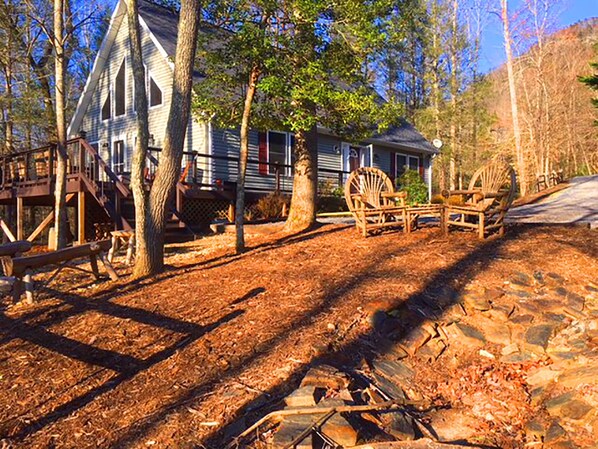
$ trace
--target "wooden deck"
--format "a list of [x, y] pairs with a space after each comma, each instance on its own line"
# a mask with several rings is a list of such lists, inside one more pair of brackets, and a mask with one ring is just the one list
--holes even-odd
[[[83, 137], [69, 140], [67, 147], [67, 204], [77, 210], [76, 239], [79, 243], [105, 237], [110, 230], [134, 230], [134, 209], [132, 193], [129, 187], [129, 173], [116, 173], [111, 166]], [[180, 178], [176, 190], [176, 196], [171, 218], [167, 224], [167, 230], [192, 236], [200, 221], [206, 228], [213, 219], [224, 218], [232, 221], [236, 194], [236, 177], [239, 159], [235, 157], [207, 155], [196, 152], [184, 152]], [[15, 238], [27, 238], [32, 241], [40, 236], [53, 223], [53, 214], [49, 213], [40, 223], [35, 225], [29, 237], [24, 235], [24, 209], [37, 206], [54, 207], [54, 197], [56, 162], [56, 145], [48, 145], [44, 147], [0, 157], [0, 206], [4, 206], [5, 215], [0, 217], [2, 229], [7, 228]], [[289, 195], [292, 187], [292, 166], [249, 159], [248, 164], [246, 194], [247, 205], [254, 202], [264, 195], [274, 191]], [[319, 169], [319, 186], [331, 192], [342, 185], [348, 173], [335, 170]], [[146, 169], [146, 181], [148, 190], [154, 178], [161, 152], [160, 148], [149, 148]], [[98, 215], [108, 219], [111, 223], [102, 223], [104, 236], [94, 235], [90, 228], [97, 220]]]

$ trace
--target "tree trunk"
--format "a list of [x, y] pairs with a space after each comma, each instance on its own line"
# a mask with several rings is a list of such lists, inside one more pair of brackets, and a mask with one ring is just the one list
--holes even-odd
[[137, 277], [155, 274], [163, 270], [164, 264], [164, 233], [166, 221], [171, 208], [177, 183], [180, 173], [186, 131], [189, 123], [191, 104], [191, 93], [193, 81], [193, 73], [197, 41], [201, 4], [199, 0], [182, 0], [179, 18], [172, 96], [161, 159], [156, 172], [156, 176], [149, 195], [149, 201], [144, 230], [147, 241], [152, 243], [136, 255], [136, 261], [134, 273]]
[[450, 87], [450, 107], [451, 111], [450, 126], [450, 143], [449, 180], [450, 190], [455, 190], [457, 179], [457, 155], [458, 151], [457, 136], [457, 106], [458, 84], [458, 62], [457, 35], [458, 31], [457, 22], [458, 9], [459, 5], [458, 0], [453, 0], [453, 8], [451, 22], [451, 33], [450, 56], [451, 64]]
[[249, 124], [252, 104], [256, 90], [256, 87], [259, 76], [259, 71], [256, 65], [251, 70], [246, 93], [240, 131], [240, 150], [236, 192], [235, 218], [236, 236], [236, 253], [241, 253], [245, 250], [244, 231], [245, 188], [245, 181], [247, 164], [249, 149]]
[[513, 64], [514, 64], [511, 45], [511, 39], [509, 23], [508, 6], [508, 0], [501, 0], [501, 9], [503, 25], [504, 41], [505, 49], [507, 60], [507, 69], [511, 104], [513, 127], [515, 142], [515, 150], [519, 180], [520, 192], [522, 196], [526, 194], [527, 190], [527, 177], [525, 159], [521, 139], [521, 135], [518, 112], [517, 97]]
[[55, 248], [60, 249], [66, 246], [67, 229], [66, 196], [67, 146], [65, 108], [65, 69], [64, 46], [64, 7], [63, 0], [54, 0], [54, 36], [55, 68], [55, 101], [56, 135], [57, 139], [56, 150], [56, 158], [57, 162], [56, 169], [55, 192]]
[[318, 162], [317, 145], [318, 141], [317, 132], [317, 127], [314, 125], [309, 131], [300, 131], [295, 134], [295, 154], [296, 160], [294, 166], [293, 189], [289, 214], [285, 226], [285, 230], [292, 232], [298, 232], [308, 229], [314, 225], [316, 220], [317, 181], [318, 175]]
[[[134, 197], [136, 233], [135, 237], [136, 247], [136, 254], [146, 254], [152, 243], [148, 239], [146, 228], [146, 217], [148, 206], [148, 196], [144, 184], [144, 175], [149, 139], [148, 103], [145, 85], [145, 69], [144, 69], [137, 0], [127, 0], [127, 10], [132, 67], [135, 96], [135, 108], [137, 115], [137, 137], [131, 163], [131, 189]], [[138, 274], [135, 266], [134, 275]]]

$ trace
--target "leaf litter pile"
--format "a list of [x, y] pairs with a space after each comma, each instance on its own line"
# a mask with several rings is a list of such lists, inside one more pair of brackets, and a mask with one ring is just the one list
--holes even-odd
[[[396, 328], [403, 326], [402, 336], [427, 323], [409, 321], [409, 314], [425, 301], [448, 302], [434, 318], [440, 328], [452, 329], [450, 317], [459, 305], [463, 315], [459, 322], [476, 326], [477, 315], [467, 314], [460, 298], [471, 290], [490, 292], [504, 288], [514, 274], [552, 273], [565, 281], [568, 290], [582, 294], [585, 287], [596, 288], [598, 243], [595, 231], [572, 227], [512, 227], [504, 238], [478, 241], [473, 234], [456, 232], [444, 237], [435, 229], [423, 229], [408, 235], [393, 231], [364, 239], [346, 225], [324, 225], [306, 234], [284, 235], [275, 227], [256, 229], [248, 235], [249, 251], [235, 256], [233, 236], [226, 234], [168, 247], [167, 271], [158, 277], [131, 282], [122, 258], [114, 261], [121, 280], [94, 282], [83, 274], [68, 270], [38, 295], [35, 305], [12, 305], [9, 298], [3, 298], [0, 313], [0, 447], [55, 448], [105, 447], [222, 448], [245, 428], [269, 412], [283, 408], [285, 396], [295, 390], [310, 367], [324, 363], [345, 370], [359, 369], [386, 351], [384, 342], [397, 338]], [[535, 447], [526, 426], [532, 419], [551, 419], [527, 382], [528, 375], [552, 363], [547, 356], [516, 359], [492, 338], [481, 348], [469, 334], [447, 335], [442, 350], [427, 358], [418, 345], [406, 360], [415, 374], [406, 395], [429, 401], [463, 439], [490, 447]], [[511, 307], [505, 296], [495, 295], [490, 313]], [[525, 318], [513, 319], [512, 333], [525, 332]], [[533, 319], [535, 312], [519, 307], [508, 313]], [[252, 444], [262, 448], [271, 434], [265, 432]], [[572, 438], [592, 438], [582, 432]]]

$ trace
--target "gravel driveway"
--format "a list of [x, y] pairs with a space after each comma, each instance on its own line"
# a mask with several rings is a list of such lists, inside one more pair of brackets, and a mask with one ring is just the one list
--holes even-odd
[[570, 182], [570, 187], [555, 193], [536, 203], [522, 206], [511, 210], [508, 215], [508, 221], [512, 222], [531, 223], [587, 223], [593, 228], [598, 228], [598, 175], [574, 178]]

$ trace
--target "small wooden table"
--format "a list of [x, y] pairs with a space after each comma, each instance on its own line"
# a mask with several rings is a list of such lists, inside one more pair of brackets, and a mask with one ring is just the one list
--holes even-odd
[[112, 231], [111, 234], [112, 245], [109, 251], [108, 256], [108, 260], [111, 264], [115, 253], [121, 248], [127, 247], [125, 262], [128, 266], [132, 262], [135, 245], [135, 231], [130, 231], [119, 230], [115, 231]]
[[441, 204], [427, 204], [423, 205], [413, 206], [406, 208], [406, 229], [408, 234], [418, 227], [420, 217], [421, 218], [438, 218], [441, 230], [445, 230], [445, 221], [444, 206]]

